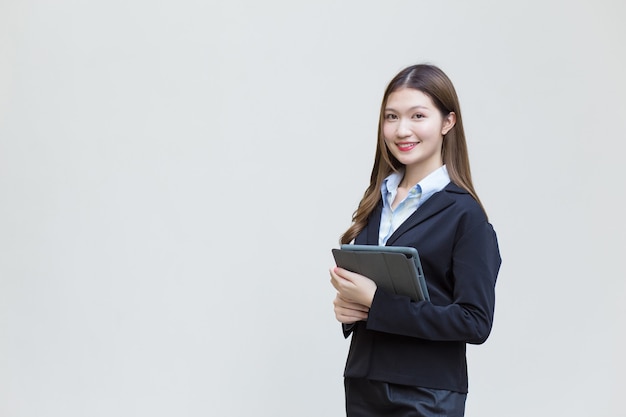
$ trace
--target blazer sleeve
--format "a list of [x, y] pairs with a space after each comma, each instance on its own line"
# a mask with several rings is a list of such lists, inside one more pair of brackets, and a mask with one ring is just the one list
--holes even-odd
[[436, 305], [428, 301], [413, 302], [407, 297], [390, 294], [380, 289], [376, 291], [366, 324], [367, 329], [436, 341], [463, 341], [467, 343], [480, 344], [486, 340], [492, 327], [495, 303], [495, 284], [501, 262], [496, 235], [491, 225], [486, 220], [477, 224], [461, 235], [454, 245], [450, 270], [441, 273], [451, 277], [453, 285], [451, 301], [448, 305]]
[[356, 323], [347, 324], [343, 323], [340, 325], [342, 326], [342, 330], [344, 337], [344, 338], [348, 338], [351, 334], [353, 332], [354, 328], [356, 325]]

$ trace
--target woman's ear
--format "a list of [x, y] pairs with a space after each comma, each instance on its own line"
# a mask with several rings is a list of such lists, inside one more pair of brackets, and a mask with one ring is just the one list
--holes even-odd
[[454, 126], [456, 122], [456, 114], [453, 112], [449, 112], [445, 117], [443, 121], [442, 131], [442, 135], [446, 135]]

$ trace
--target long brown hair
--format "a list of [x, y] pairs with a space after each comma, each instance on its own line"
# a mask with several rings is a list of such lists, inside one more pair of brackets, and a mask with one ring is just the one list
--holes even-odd
[[444, 136], [442, 151], [442, 158], [452, 182], [464, 189], [483, 207], [474, 189], [472, 181], [467, 146], [463, 126], [459, 101], [452, 82], [442, 70], [435, 66], [427, 64], [418, 64], [406, 68], [399, 72], [390, 82], [385, 90], [381, 105], [378, 128], [378, 141], [369, 185], [352, 217], [352, 224], [340, 238], [342, 244], [349, 243], [364, 229], [367, 224], [369, 216], [379, 203], [381, 199], [380, 188], [384, 179], [394, 171], [398, 171], [403, 165], [394, 157], [386, 146], [383, 134], [383, 127], [384, 111], [389, 95], [395, 91], [404, 88], [416, 89], [429, 96], [443, 117], [452, 112], [456, 114], [456, 122], [452, 129]]

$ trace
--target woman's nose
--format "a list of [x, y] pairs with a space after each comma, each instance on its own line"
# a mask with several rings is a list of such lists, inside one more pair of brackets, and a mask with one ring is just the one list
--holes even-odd
[[411, 131], [409, 127], [408, 122], [401, 119], [398, 122], [397, 126], [396, 135], [399, 137], [404, 137], [409, 136], [411, 135]]

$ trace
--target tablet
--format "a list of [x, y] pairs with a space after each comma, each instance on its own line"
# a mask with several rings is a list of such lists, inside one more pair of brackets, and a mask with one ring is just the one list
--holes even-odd
[[342, 244], [340, 249], [331, 249], [337, 266], [365, 276], [375, 281], [378, 286], [385, 290], [395, 294], [408, 296], [414, 301], [430, 300], [418, 252], [414, 247]]

